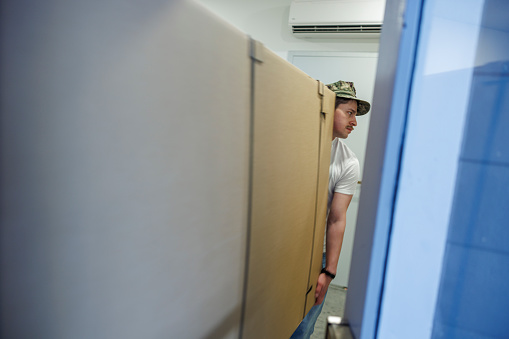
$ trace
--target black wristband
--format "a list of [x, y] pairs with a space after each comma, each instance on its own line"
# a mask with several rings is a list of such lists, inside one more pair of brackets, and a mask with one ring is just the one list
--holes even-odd
[[331, 272], [328, 271], [324, 268], [322, 268], [321, 273], [323, 273], [330, 277], [332, 279], [334, 279], [336, 275], [331, 273]]

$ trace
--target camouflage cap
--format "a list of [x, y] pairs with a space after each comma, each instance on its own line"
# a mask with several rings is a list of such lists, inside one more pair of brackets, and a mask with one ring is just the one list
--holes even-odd
[[358, 105], [357, 112], [357, 116], [363, 115], [369, 112], [370, 108], [370, 103], [366, 101], [360, 99], [356, 97], [356, 91], [353, 82], [340, 81], [334, 83], [326, 85], [329, 89], [336, 93], [337, 98], [338, 97], [357, 100]]

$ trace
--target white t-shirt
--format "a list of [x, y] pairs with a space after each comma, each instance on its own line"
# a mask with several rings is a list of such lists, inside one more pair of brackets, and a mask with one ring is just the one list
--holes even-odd
[[335, 192], [351, 195], [355, 193], [358, 181], [360, 177], [360, 167], [359, 162], [355, 154], [339, 138], [335, 138], [332, 143], [331, 160], [329, 171], [328, 207], [329, 209]]
[[[356, 156], [339, 138], [335, 138], [332, 143], [331, 158], [329, 173], [328, 203], [327, 214], [328, 214], [333, 197], [335, 192], [351, 195], [355, 193], [358, 181], [360, 177], [360, 167], [359, 162]], [[325, 240], [324, 236], [324, 246], [323, 250], [325, 253]]]

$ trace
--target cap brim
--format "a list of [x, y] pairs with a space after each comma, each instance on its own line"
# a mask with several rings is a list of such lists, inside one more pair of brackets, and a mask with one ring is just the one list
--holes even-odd
[[368, 113], [370, 109], [370, 103], [366, 101], [362, 100], [356, 99], [358, 103], [357, 114], [357, 116], [361, 116]]
[[356, 100], [358, 104], [356, 117], [357, 116], [361, 116], [369, 112], [370, 108], [370, 103], [364, 100], [362, 100], [353, 96], [347, 95], [337, 95], [337, 97], [339, 97], [349, 99]]

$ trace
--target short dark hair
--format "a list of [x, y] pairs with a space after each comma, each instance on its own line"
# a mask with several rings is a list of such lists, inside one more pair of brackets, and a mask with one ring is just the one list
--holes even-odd
[[353, 99], [340, 97], [336, 96], [335, 107], [336, 110], [337, 108], [340, 104], [345, 104], [349, 102], [351, 100], [355, 100]]

